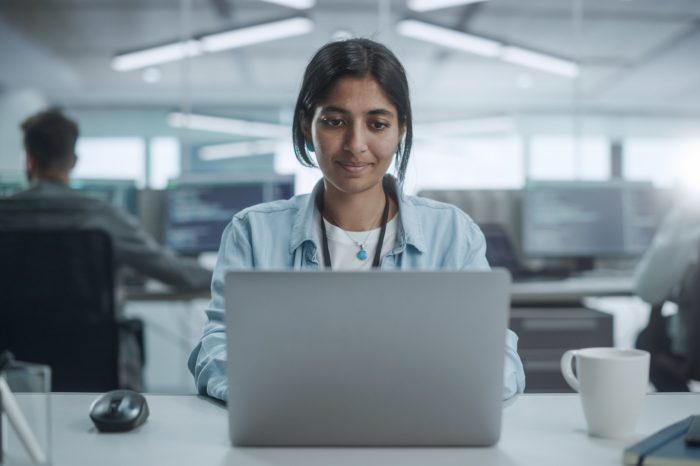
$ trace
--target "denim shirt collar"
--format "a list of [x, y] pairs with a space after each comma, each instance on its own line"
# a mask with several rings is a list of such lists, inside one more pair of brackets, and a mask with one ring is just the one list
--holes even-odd
[[317, 233], [317, 226], [320, 221], [320, 215], [316, 207], [315, 199], [319, 192], [323, 186], [323, 178], [315, 186], [310, 194], [304, 196], [300, 199], [301, 205], [298, 213], [292, 226], [292, 231], [289, 248], [291, 254], [305, 242], [310, 242], [317, 248], [317, 243], [319, 239]]
[[[399, 237], [397, 243], [397, 251], [403, 250], [407, 244], [411, 246], [424, 253], [426, 247], [422, 228], [419, 222], [415, 207], [402, 192], [398, 185], [396, 178], [390, 175], [385, 175], [383, 181], [384, 190], [398, 203], [400, 219]], [[317, 249], [319, 241], [317, 227], [320, 221], [320, 214], [317, 209], [315, 199], [319, 192], [323, 187], [323, 178], [315, 186], [310, 194], [301, 198], [302, 203], [292, 228], [292, 233], [289, 247], [292, 254], [305, 242], [309, 242]]]

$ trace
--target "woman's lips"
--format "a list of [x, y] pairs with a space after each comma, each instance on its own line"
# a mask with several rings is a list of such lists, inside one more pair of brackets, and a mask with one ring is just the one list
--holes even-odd
[[359, 173], [366, 169], [370, 164], [366, 163], [354, 162], [338, 162], [339, 165], [346, 171], [354, 174]]

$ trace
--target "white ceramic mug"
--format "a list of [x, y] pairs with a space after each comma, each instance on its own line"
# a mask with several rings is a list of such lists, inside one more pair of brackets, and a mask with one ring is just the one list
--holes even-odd
[[[561, 370], [565, 379], [572, 389], [580, 393], [585, 417], [587, 422], [589, 435], [606, 438], [621, 438], [631, 435], [634, 431], [648, 387], [650, 354], [646, 351], [631, 349], [601, 348], [588, 348], [566, 351], [561, 358]], [[572, 369], [572, 360], [575, 360], [576, 376]]]

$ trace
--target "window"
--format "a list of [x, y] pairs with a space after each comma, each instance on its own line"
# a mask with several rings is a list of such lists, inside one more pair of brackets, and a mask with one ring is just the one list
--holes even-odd
[[145, 186], [145, 147], [144, 140], [140, 138], [79, 138], [77, 145], [78, 162], [72, 174], [73, 179], [115, 179], [134, 180], [140, 188]]
[[171, 137], [158, 137], [150, 140], [150, 170], [148, 186], [153, 189], [164, 189], [167, 185], [168, 180], [178, 177], [181, 173], [180, 154], [180, 147], [177, 138]]
[[412, 193], [425, 189], [517, 189], [523, 187], [524, 171], [522, 153], [522, 139], [513, 136], [499, 138], [491, 137], [477, 137], [424, 140], [415, 141], [407, 173], [406, 191]]
[[311, 192], [315, 185], [322, 176], [321, 171], [317, 168], [311, 168], [302, 166], [296, 158], [291, 140], [282, 140], [278, 142], [275, 154], [274, 166], [275, 172], [282, 174], [291, 174], [295, 175], [295, 194], [302, 194]]
[[568, 136], [536, 136], [531, 139], [530, 146], [529, 179], [550, 180], [571, 180], [575, 179], [590, 180], [604, 180], [610, 178], [610, 152], [608, 139], [600, 137], [575, 138]]
[[680, 185], [690, 188], [696, 188], [700, 183], [700, 139], [637, 138], [625, 140], [624, 151], [623, 174], [626, 179], [652, 181], [657, 187], [670, 188]]

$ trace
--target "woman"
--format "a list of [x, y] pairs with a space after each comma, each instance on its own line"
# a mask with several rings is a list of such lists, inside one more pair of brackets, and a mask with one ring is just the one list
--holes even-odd
[[[402, 194], [400, 186], [404, 178], [412, 143], [412, 120], [407, 80], [402, 66], [392, 52], [382, 45], [367, 39], [353, 39], [328, 44], [320, 49], [307, 66], [295, 110], [293, 134], [296, 155], [303, 165], [320, 167], [323, 177], [311, 194], [255, 206], [238, 213], [224, 231], [212, 284], [212, 299], [207, 310], [208, 319], [201, 341], [190, 356], [189, 365], [199, 392], [221, 399], [227, 398], [223, 284], [226, 272], [237, 269], [278, 269], [311, 270], [323, 268], [356, 270], [377, 267], [384, 270], [441, 269], [488, 269], [485, 253], [485, 240], [479, 229], [467, 215], [453, 206]], [[508, 330], [503, 398], [510, 398], [524, 389], [524, 372], [516, 350], [517, 336]], [[394, 158], [398, 180], [386, 174]]]

